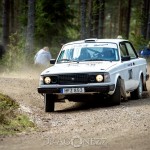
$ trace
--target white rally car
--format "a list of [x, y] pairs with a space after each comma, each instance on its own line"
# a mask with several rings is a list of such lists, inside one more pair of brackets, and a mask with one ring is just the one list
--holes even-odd
[[63, 46], [56, 60], [53, 59], [49, 61], [54, 65], [45, 70], [41, 73], [39, 86], [37, 91], [43, 95], [44, 95], [45, 112], [50, 112], [54, 111], [55, 102], [60, 102], [66, 99], [73, 101], [77, 101], [81, 99], [85, 99], [84, 96], [93, 95], [105, 96], [115, 105], [119, 105], [122, 99], [126, 99], [127, 92], [128, 94], [129, 92], [132, 99], [140, 99], [142, 96], [142, 92], [147, 90], [146, 86], [146, 82], [149, 78], [149, 74], [147, 74], [147, 63], [145, 59], [138, 56], [132, 44], [128, 40], [120, 39], [88, 39], [84, 40], [78, 41], [68, 43]]

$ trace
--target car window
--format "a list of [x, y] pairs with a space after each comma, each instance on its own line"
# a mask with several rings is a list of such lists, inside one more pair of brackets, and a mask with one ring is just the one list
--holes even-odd
[[65, 63], [73, 61], [119, 61], [118, 48], [116, 43], [111, 43], [105, 42], [107, 43], [89, 43], [73, 44], [67, 45], [63, 47], [58, 57], [57, 62], [60, 63]]
[[121, 56], [124, 57], [124, 56], [128, 56], [128, 55], [125, 43], [120, 43], [119, 47], [120, 47]]
[[137, 56], [131, 44], [127, 42], [126, 44], [127, 50], [131, 59], [137, 58]]
[[133, 46], [132, 46], [130, 42], [122, 42], [119, 44], [121, 56], [122, 57], [130, 56], [130, 59], [134, 59], [138, 57], [135, 51]]

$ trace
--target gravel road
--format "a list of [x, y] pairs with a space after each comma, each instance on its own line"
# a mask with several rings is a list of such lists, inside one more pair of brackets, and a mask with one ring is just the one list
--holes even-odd
[[[19, 103], [21, 107], [20, 111], [27, 114], [35, 123], [38, 127], [36, 131], [33, 131], [21, 133], [14, 136], [4, 137], [0, 137], [0, 150], [42, 150], [55, 150], [59, 149], [70, 150], [74, 149], [87, 150], [121, 150], [150, 150], [150, 98], [147, 96], [144, 96], [145, 98], [138, 100], [130, 100], [126, 102], [122, 102], [120, 106], [107, 106], [102, 102], [96, 103], [78, 103], [70, 102], [66, 101], [66, 103], [56, 103], [56, 111], [53, 113], [45, 113], [43, 105], [43, 96], [37, 93], [38, 82], [39, 76], [39, 71], [33, 70], [29, 69], [23, 72], [4, 74], [0, 74], [0, 92], [8, 95]], [[146, 95], [150, 92], [150, 81], [147, 82], [148, 92]]]

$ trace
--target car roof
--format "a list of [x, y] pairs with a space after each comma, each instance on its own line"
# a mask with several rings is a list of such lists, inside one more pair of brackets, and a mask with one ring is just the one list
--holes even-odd
[[125, 39], [101, 39], [91, 38], [89, 39], [82, 40], [74, 41], [70, 42], [63, 45], [74, 44], [78, 44], [87, 43], [91, 43], [104, 42], [117, 43], [125, 41], [129, 41]]

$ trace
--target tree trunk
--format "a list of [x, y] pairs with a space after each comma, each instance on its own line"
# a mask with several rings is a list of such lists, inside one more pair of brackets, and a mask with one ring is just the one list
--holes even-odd
[[35, 0], [28, 0], [28, 20], [27, 29], [26, 44], [26, 50], [27, 56], [31, 56], [30, 55], [32, 52], [34, 48], [34, 33], [35, 19]]
[[129, 36], [130, 26], [130, 21], [131, 7], [131, 0], [128, 0], [127, 12], [126, 23], [126, 29], [125, 36], [128, 40]]
[[89, 0], [88, 3], [88, 10], [87, 23], [87, 30], [86, 34], [87, 32], [87, 36], [88, 38], [92, 37], [92, 31], [91, 33], [92, 29], [92, 0]]
[[148, 7], [149, 11], [148, 16], [147, 29], [146, 39], [149, 41], [150, 41], [150, 1], [148, 1], [149, 3], [148, 2]]
[[7, 46], [9, 42], [9, 16], [10, 12], [9, 14], [10, 10], [10, 1], [8, 0], [3, 0], [3, 7], [2, 22], [2, 43], [5, 49], [6, 49]]
[[14, 13], [15, 8], [14, 10], [14, 0], [10, 0], [10, 28], [9, 26], [10, 30], [10, 33], [14, 33], [15, 31], [15, 27], [14, 26], [15, 22]]
[[86, 37], [86, 0], [81, 0], [81, 39], [85, 39]]
[[142, 14], [141, 15], [142, 19], [141, 32], [144, 38], [145, 39], [146, 39], [147, 29], [148, 18], [149, 6], [149, 0], [143, 0], [142, 3]]
[[123, 33], [123, 10], [122, 6], [123, 8], [122, 0], [119, 0], [119, 22], [118, 20], [119, 24], [118, 35], [122, 35]]
[[100, 0], [100, 4], [99, 15], [99, 28], [98, 32], [99, 30], [98, 34], [98, 38], [104, 38], [104, 19], [105, 5], [105, 0]]
[[93, 11], [93, 36], [94, 38], [98, 38], [98, 34], [99, 24], [99, 13], [100, 5], [100, 1], [98, 0], [94, 0], [93, 8], [94, 6]]

